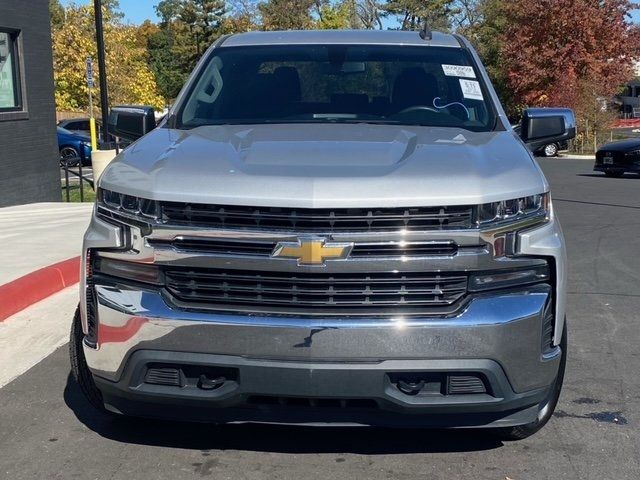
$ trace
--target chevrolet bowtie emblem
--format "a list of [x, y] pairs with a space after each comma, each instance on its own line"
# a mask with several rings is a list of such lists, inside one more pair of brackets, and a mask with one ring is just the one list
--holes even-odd
[[290, 259], [297, 259], [298, 265], [323, 266], [326, 260], [346, 259], [349, 255], [353, 247], [353, 243], [348, 243], [328, 242], [320, 238], [312, 238], [310, 239], [301, 239], [296, 242], [278, 242], [275, 247], [271, 255], [272, 257]]

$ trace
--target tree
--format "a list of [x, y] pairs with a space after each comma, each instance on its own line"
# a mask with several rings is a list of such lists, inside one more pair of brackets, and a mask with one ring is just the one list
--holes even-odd
[[49, 0], [49, 8], [52, 28], [60, 28], [64, 24], [65, 12], [64, 8], [61, 4], [59, 0]]
[[522, 108], [514, 97], [513, 90], [509, 87], [507, 72], [504, 67], [504, 55], [505, 43], [509, 41], [506, 35], [508, 20], [505, 8], [507, 3], [502, 0], [457, 0], [458, 14], [454, 21], [458, 26], [458, 32], [466, 36], [477, 50], [485, 66], [495, 88], [508, 115], [514, 119], [520, 116]]
[[181, 6], [181, 0], [161, 0], [155, 7], [156, 13], [161, 20], [161, 27], [166, 27], [170, 28], [173, 21], [175, 21], [179, 14]]
[[277, 30], [308, 29], [314, 24], [311, 14], [311, 9], [315, 4], [314, 0], [268, 0], [258, 5], [263, 18], [263, 28], [266, 30]]
[[425, 20], [431, 29], [449, 31], [451, 17], [455, 14], [454, 5], [454, 0], [388, 0], [384, 8], [388, 13], [399, 17], [402, 30], [413, 30], [421, 28]]
[[227, 5], [228, 9], [227, 14], [224, 19], [221, 29], [223, 34], [240, 33], [260, 29], [261, 20], [261, 15], [258, 6], [258, 1], [254, 0], [229, 0]]
[[160, 90], [167, 100], [175, 98], [188, 75], [192, 71], [202, 54], [225, 30], [230, 34], [235, 25], [230, 25], [225, 17], [226, 5], [224, 0], [161, 0], [156, 7], [156, 12], [160, 18], [159, 29], [148, 37], [147, 47], [149, 54], [149, 64], [157, 79]]
[[637, 36], [629, 21], [631, 3], [626, 0], [514, 0], [504, 5], [505, 23], [501, 47], [501, 61], [506, 73], [507, 82], [516, 97], [523, 103], [528, 105], [577, 107], [585, 103], [585, 96], [589, 97], [588, 103], [595, 103], [597, 97], [610, 98], [632, 75], [632, 61], [638, 50]]
[[196, 47], [195, 52], [197, 58], [199, 58], [201, 53], [201, 45], [205, 45], [205, 49], [220, 35], [219, 31], [226, 9], [224, 0], [181, 0], [178, 16], [179, 20], [186, 26], [192, 39]]
[[[139, 27], [121, 24], [122, 15], [116, 10], [117, 2], [111, 1], [106, 3], [104, 15], [105, 40], [107, 59], [107, 73], [109, 81], [109, 100], [111, 104], [126, 103], [148, 104], [158, 107], [164, 107], [164, 99], [159, 95], [154, 75], [148, 66], [147, 51], [141, 38]], [[97, 57], [93, 7], [72, 5], [64, 9], [64, 19], [60, 24], [52, 24], [55, 95], [57, 108], [61, 110], [87, 110], [89, 91], [86, 80], [86, 69], [85, 62], [87, 56]], [[95, 89], [95, 94], [99, 96], [99, 89]]]
[[353, 0], [345, 0], [337, 4], [325, 3], [319, 6], [318, 11], [318, 20], [316, 23], [316, 28], [323, 29], [341, 29], [360, 28], [360, 23], [357, 14], [357, 3]]
[[169, 100], [176, 98], [189, 73], [186, 67], [180, 59], [174, 52], [175, 34], [173, 30], [166, 28], [162, 29], [158, 28], [156, 32], [150, 34], [147, 38], [147, 46], [149, 58], [149, 66], [154, 73], [160, 94], [166, 99]]
[[382, 30], [383, 28], [382, 18], [385, 14], [382, 2], [378, 0], [356, 0], [356, 14], [363, 29], [378, 29]]

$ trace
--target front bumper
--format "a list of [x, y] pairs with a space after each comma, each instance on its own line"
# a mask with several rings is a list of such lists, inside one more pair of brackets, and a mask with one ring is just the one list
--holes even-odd
[[[486, 240], [488, 249], [481, 255], [429, 258], [383, 264], [384, 269], [399, 268], [421, 272], [427, 264], [434, 271], [461, 268], [481, 271], [525, 263], [527, 258], [551, 259], [552, 283], [470, 295], [465, 305], [452, 316], [363, 317], [273, 316], [181, 309], [161, 289], [93, 275], [92, 284], [96, 295], [97, 345], [84, 345], [85, 358], [109, 409], [127, 414], [214, 421], [271, 421], [287, 423], [349, 423], [446, 426], [503, 426], [529, 423], [536, 418], [539, 402], [545, 398], [557, 375], [561, 355], [560, 344], [565, 319], [566, 260], [562, 235], [557, 219], [552, 218], [548, 224], [518, 233], [517, 243], [518, 259], [493, 259], [490, 239], [481, 232], [444, 232], [447, 238], [455, 234], [460, 244], [477, 245]], [[408, 395], [400, 391], [392, 379], [399, 374], [446, 378], [449, 373], [458, 375], [473, 374], [483, 378], [487, 392], [453, 395], [436, 389], [427, 395]], [[214, 390], [204, 392], [192, 380], [178, 387], [145, 383], [145, 372], [156, 363], [195, 371], [225, 368], [234, 370], [233, 380]], [[81, 289], [81, 310], [84, 332], [88, 334], [86, 250], [109, 250], [128, 244], [122, 230], [94, 216], [85, 237]], [[176, 259], [161, 250], [149, 250], [139, 230], [133, 229], [132, 240], [138, 249], [110, 252], [116, 258], [165, 264], [177, 261], [219, 266], [233, 260], [202, 255]], [[542, 348], [545, 315], [550, 309], [554, 314], [552, 349]], [[359, 259], [349, 263], [348, 267], [361, 270], [377, 263]], [[265, 258], [256, 268], [265, 267], [272, 261]], [[361, 400], [376, 408], [359, 408]], [[305, 408], [298, 404], [302, 401], [318, 408]], [[338, 262], [329, 268], [338, 270], [343, 265]], [[247, 263], [246, 259], [233, 259], [236, 264]], [[269, 400], [255, 402], [255, 397]]]
[[598, 157], [594, 166], [594, 171], [605, 172], [640, 172], [640, 159], [633, 158], [629, 158], [616, 154], [616, 156], [611, 158], [610, 163], [605, 163], [606, 158]]
[[[474, 297], [456, 318], [308, 318], [244, 316], [177, 310], [171, 307], [160, 292], [118, 284], [97, 284], [99, 326], [97, 347], [84, 346], [86, 359], [109, 409], [127, 414], [221, 421], [272, 421], [292, 423], [331, 423], [402, 424], [441, 426], [483, 425], [500, 426], [528, 423], [537, 416], [537, 407], [556, 377], [561, 353], [559, 346], [543, 355], [541, 350], [544, 312], [551, 295], [551, 287], [544, 285]], [[487, 393], [452, 395], [433, 394], [415, 396], [402, 393], [393, 382], [394, 375], [411, 373], [437, 377], [448, 374], [477, 374], [486, 382]], [[144, 374], [151, 365], [185, 366], [190, 369], [232, 368], [234, 379], [216, 390], [207, 391], [188, 381], [182, 387], [145, 384]], [[335, 399], [341, 402], [366, 399], [376, 408], [306, 408], [252, 403], [252, 398], [261, 397], [279, 398]], [[412, 414], [409, 419], [399, 413]]]
[[[522, 425], [534, 421], [538, 413], [538, 404], [550, 394], [548, 387], [521, 393], [513, 392], [500, 366], [494, 361], [477, 359], [463, 360], [391, 360], [369, 363], [289, 362], [230, 356], [139, 350], [132, 355], [119, 382], [111, 382], [100, 377], [94, 379], [102, 393], [106, 408], [116, 413], [137, 416], [223, 423], [236, 422], [258, 422], [315, 425], [326, 424], [420, 427], [492, 427]], [[491, 386], [490, 394], [441, 395], [436, 393], [425, 396], [412, 396], [402, 393], [393, 382], [393, 376], [410, 372], [434, 372], [438, 374], [472, 371], [481, 375]], [[192, 385], [180, 387], [144, 384], [146, 366], [159, 364], [190, 368], [234, 370], [237, 374], [216, 390], [203, 390]]]

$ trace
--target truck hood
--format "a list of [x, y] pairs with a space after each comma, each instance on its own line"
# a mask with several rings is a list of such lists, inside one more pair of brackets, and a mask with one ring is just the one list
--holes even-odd
[[106, 169], [100, 180], [102, 188], [141, 197], [159, 200], [218, 204], [316, 208], [355, 207], [429, 206], [477, 204], [536, 194], [548, 190], [548, 184], [531, 154], [512, 131], [474, 133], [463, 129], [357, 124], [272, 124], [266, 125], [205, 126], [189, 130], [157, 129], [124, 150]]

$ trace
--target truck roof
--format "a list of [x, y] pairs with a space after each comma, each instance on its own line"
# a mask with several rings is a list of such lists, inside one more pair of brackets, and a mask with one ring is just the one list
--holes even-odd
[[382, 45], [411, 45], [434, 46], [461, 48], [461, 44], [455, 36], [433, 31], [431, 40], [423, 40], [417, 31], [364, 30], [291, 30], [285, 31], [249, 32], [232, 35], [222, 42], [224, 46], [280, 45], [285, 44], [359, 44]]

